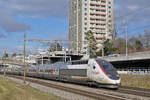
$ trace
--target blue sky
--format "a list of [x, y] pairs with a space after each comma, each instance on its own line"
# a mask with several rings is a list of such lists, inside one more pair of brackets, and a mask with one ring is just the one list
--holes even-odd
[[54, 38], [55, 39], [65, 39], [69, 38], [67, 36], [65, 37], [61, 36], [60, 38], [60, 35], [64, 35], [66, 32], [66, 36], [68, 32], [68, 22], [69, 24], [67, 17], [66, 19], [64, 18], [57, 18], [53, 17], [43, 18], [22, 18], [16, 17], [16, 20], [19, 21], [27, 23], [33, 28], [29, 30], [25, 33], [27, 33], [27, 37], [29, 38], [44, 39], [48, 39], [50, 40]]
[[[27, 35], [27, 39], [35, 38], [36, 39], [45, 39], [56, 40], [54, 39], [63, 40], [67, 40], [68, 38], [68, 33], [69, 17], [68, 19], [69, 13], [69, 1], [71, 0], [0, 0], [0, 45], [1, 49], [0, 50], [0, 54], [4, 53], [4, 51], [10, 52], [23, 52], [23, 34], [25, 31]], [[121, 30], [119, 34], [123, 34], [122, 30], [122, 24], [125, 19], [127, 23], [128, 24], [130, 36], [133, 36], [138, 34], [142, 34], [145, 29], [148, 30], [150, 27], [150, 12], [149, 14], [150, 8], [150, 1], [148, 0], [114, 0], [115, 18], [115, 20], [117, 24], [118, 29]], [[33, 43], [28, 43], [28, 47], [27, 48], [31, 49]], [[149, 25], [148, 27], [144, 27], [142, 26], [146, 26]], [[37, 46], [42, 44], [36, 44]]]

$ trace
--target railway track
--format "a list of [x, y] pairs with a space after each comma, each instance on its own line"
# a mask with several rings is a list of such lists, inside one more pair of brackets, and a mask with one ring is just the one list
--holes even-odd
[[[76, 94], [84, 96], [98, 100], [111, 100], [109, 99], [114, 100], [141, 100], [142, 96], [143, 98], [143, 100], [150, 100], [147, 98], [150, 98], [150, 90], [146, 89], [133, 88], [127, 87], [121, 87], [117, 90], [104, 89], [100, 88], [101, 89], [97, 88], [93, 88], [85, 87], [81, 86], [84, 88], [88, 88], [90, 90], [84, 89], [86, 90], [71, 87], [65, 86], [60, 85], [44, 81], [45, 80], [40, 79], [30, 78], [26, 78], [27, 81], [30, 82], [38, 84], [49, 87], [65, 91]], [[9, 75], [7, 76], [19, 79], [23, 79], [22, 76]]]
[[[55, 84], [52, 84], [48, 82], [43, 81], [40, 79], [26, 78], [27, 81], [30, 82], [42, 85], [44, 86], [53, 88], [69, 92], [84, 96], [98, 100], [111, 100], [109, 99], [114, 100], [126, 100], [126, 98], [122, 97], [109, 94], [99, 93], [95, 93], [91, 91], [82, 90], [69, 87], [59, 85]], [[19, 79], [23, 79], [22, 76], [8, 75], [6, 76], [11, 77]]]
[[[118, 90], [114, 91], [113, 90], [109, 90], [110, 91], [118, 93], [127, 94], [137, 96], [139, 97], [135, 99], [135, 100], [139, 98], [140, 99], [138, 100], [141, 100], [140, 98], [144, 97], [149, 98], [148, 100], [150, 100], [150, 94], [150, 89], [138, 88], [134, 87], [120, 86]], [[108, 90], [109, 89], [102, 89], [104, 90]], [[142, 100], [146, 100], [144, 99], [142, 99]], [[122, 96], [123, 96], [123, 95], [122, 94]]]
[[123, 87], [123, 86], [119, 88], [120, 89], [116, 91], [122, 93], [123, 93], [136, 95], [140, 96], [149, 97], [150, 99], [150, 90], [148, 89], [139, 88], [129, 87]]

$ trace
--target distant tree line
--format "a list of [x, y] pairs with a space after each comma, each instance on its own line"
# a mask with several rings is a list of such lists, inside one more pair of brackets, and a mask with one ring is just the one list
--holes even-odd
[[54, 43], [56, 44], [52, 44], [49, 48], [48, 51], [51, 52], [58, 51], [62, 51], [62, 46], [58, 43]]
[[[142, 35], [134, 36], [131, 37], [127, 40], [128, 44], [128, 52], [130, 53], [134, 52], [138, 52], [146, 50], [150, 50], [150, 32], [146, 32]], [[117, 38], [112, 41], [108, 39], [106, 40], [104, 40], [103, 44], [104, 52], [104, 56], [106, 56], [110, 54], [116, 54], [114, 53], [121, 54], [125, 54], [126, 50], [126, 40], [124, 38], [120, 37]], [[94, 39], [94, 34], [93, 32], [89, 30], [89, 31], [85, 33], [85, 40], [88, 41], [88, 45], [85, 48], [89, 51], [90, 57], [94, 58], [92, 57], [102, 56], [102, 49], [101, 49], [96, 45], [98, 44], [95, 38]]]
[[[128, 42], [128, 49], [129, 53], [136, 52], [140, 52], [150, 50], [150, 32], [148, 31], [146, 32], [145, 30], [145, 33], [141, 35], [136, 35], [131, 37], [127, 40]], [[125, 48], [126, 50], [125, 46], [126, 48], [125, 44], [126, 46], [126, 40], [124, 38], [118, 37], [118, 39], [117, 37], [113, 43], [114, 47], [118, 48], [118, 52], [116, 53], [125, 53]]]

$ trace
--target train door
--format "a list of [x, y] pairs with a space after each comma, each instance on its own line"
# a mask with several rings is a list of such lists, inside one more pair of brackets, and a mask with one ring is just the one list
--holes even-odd
[[88, 64], [87, 71], [87, 77], [90, 79], [92, 79], [92, 73], [90, 64]]
[[92, 81], [94, 77], [93, 71], [95, 70], [93, 70], [94, 62], [93, 64], [94, 60], [89, 60], [88, 67], [88, 76]]
[[94, 59], [91, 65], [92, 76], [93, 80], [96, 80], [96, 76], [97, 72], [96, 69], [97, 71], [96, 65]]

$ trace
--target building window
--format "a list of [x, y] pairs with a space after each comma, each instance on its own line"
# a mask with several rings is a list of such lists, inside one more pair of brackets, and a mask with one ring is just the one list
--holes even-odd
[[101, 7], [107, 7], [105, 5], [101, 5]]
[[111, 20], [108, 21], [111, 22]]
[[101, 3], [106, 3], [106, 1], [101, 1]]

